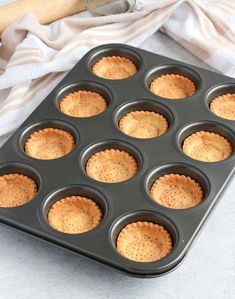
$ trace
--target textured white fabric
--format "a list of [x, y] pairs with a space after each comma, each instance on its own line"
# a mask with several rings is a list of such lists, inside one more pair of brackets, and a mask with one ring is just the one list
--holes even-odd
[[141, 0], [142, 5], [137, 5], [137, 10], [131, 13], [101, 17], [93, 16], [87, 11], [58, 21], [46, 26], [40, 25], [34, 15], [29, 14], [5, 30], [2, 36], [2, 45], [0, 49], [0, 136], [17, 128], [45, 97], [49, 92], [61, 79], [88, 50], [101, 44], [116, 42], [129, 44], [136, 47], [160, 28], [192, 53], [221, 72], [235, 78], [235, 2], [231, 0], [220, 1], [212, 0], [171, 0], [153, 1]]

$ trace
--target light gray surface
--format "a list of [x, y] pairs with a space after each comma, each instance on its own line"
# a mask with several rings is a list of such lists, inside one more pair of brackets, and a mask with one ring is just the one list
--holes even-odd
[[[145, 280], [128, 277], [111, 269], [88, 260], [44, 242], [8, 228], [0, 226], [0, 299], [21, 298], [77, 298], [108, 298], [112, 299], [125, 298], [130, 299], [141, 298], [188, 298], [207, 298], [229, 299], [235, 297], [235, 197], [235, 185], [233, 181], [207, 225], [190, 252], [188, 257], [180, 267], [170, 274], [159, 278]], [[209, 68], [173, 41], [162, 34], [158, 33], [141, 46], [145, 49], [203, 67]], [[2, 137], [0, 144], [4, 141]]]

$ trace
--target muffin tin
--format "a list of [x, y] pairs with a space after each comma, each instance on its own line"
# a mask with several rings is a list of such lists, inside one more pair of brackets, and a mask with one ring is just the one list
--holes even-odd
[[[15, 173], [23, 174], [31, 178], [37, 183], [38, 191], [34, 199], [26, 204], [13, 208], [0, 208], [0, 222], [85, 256], [113, 267], [128, 274], [141, 277], [155, 277], [171, 271], [181, 263], [209, 215], [218, 202], [234, 173], [234, 122], [217, 116], [210, 111], [209, 104], [215, 97], [227, 93], [235, 93], [235, 80], [231, 78], [139, 49], [121, 44], [110, 44], [97, 47], [87, 53], [22, 125], [0, 150], [0, 175]], [[161, 260], [147, 263], [136, 262], [123, 257], [116, 249], [116, 241], [120, 232], [126, 225], [139, 221], [147, 221], [162, 225], [170, 234], [173, 245], [171, 252]], [[102, 222], [93, 230], [80, 234], [67, 234], [54, 230], [48, 223], [47, 215], [49, 210], [54, 203], [62, 198], [75, 195], [84, 196], [95, 201], [102, 211], [103, 215]], [[156, 179], [167, 174], [177, 174], [189, 176], [198, 182], [203, 189], [204, 199], [199, 205], [186, 209], [175, 209], [164, 207], [153, 200], [150, 196], [150, 189]], [[133, 156], [138, 165], [138, 173], [128, 180], [117, 183], [106, 183], [97, 181], [89, 177], [85, 170], [86, 163], [93, 154], [106, 149], [117, 149], [126, 151]], [[24, 149], [25, 142], [33, 132], [45, 128], [53, 128], [65, 130], [74, 136], [75, 146], [71, 152], [62, 158], [51, 160], [38, 160], [26, 155]], [[218, 133], [229, 140], [233, 148], [232, 155], [227, 159], [219, 162], [209, 163], [194, 160], [184, 154], [181, 148], [183, 141], [191, 134], [202, 130]], [[158, 112], [167, 119], [169, 127], [167, 131], [157, 138], [139, 139], [126, 135], [120, 131], [118, 124], [120, 119], [129, 112], [139, 110]], [[67, 94], [79, 90], [85, 90], [98, 93], [106, 99], [108, 107], [104, 112], [90, 118], [76, 118], [62, 113], [59, 108], [59, 103]], [[156, 96], [149, 89], [149, 85], [156, 76], [169, 73], [186, 76], [194, 82], [197, 90], [191, 97], [178, 100], [172, 100]], [[92, 67], [101, 57], [114, 55], [131, 59], [139, 70], [134, 76], [120, 80], [102, 79], [91, 72]]]

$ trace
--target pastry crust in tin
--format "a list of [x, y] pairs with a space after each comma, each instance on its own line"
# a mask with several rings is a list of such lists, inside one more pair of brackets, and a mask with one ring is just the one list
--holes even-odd
[[151, 222], [139, 221], [127, 225], [119, 234], [117, 240], [117, 250], [120, 254], [129, 259], [133, 261], [145, 263], [157, 261], [163, 258], [171, 252], [172, 246], [172, 241], [170, 235], [164, 227], [158, 224], [155, 224]]
[[168, 124], [166, 118], [159, 114], [159, 113], [147, 111], [134, 111], [127, 114], [120, 120], [119, 125], [120, 130], [127, 135], [137, 138], [140, 138], [145, 139], [157, 137], [163, 134], [167, 131], [168, 127]]
[[215, 162], [224, 160], [230, 157], [232, 153], [232, 146], [230, 142], [224, 137], [218, 134], [211, 132], [201, 131], [193, 134], [188, 137], [184, 140], [182, 149], [185, 154], [196, 160], [207, 162]]
[[189, 97], [193, 95], [196, 91], [196, 87], [193, 81], [186, 77], [181, 75], [175, 74], [165, 74], [167, 75], [162, 75], [153, 80], [150, 85], [150, 91], [154, 93], [154, 94], [163, 98], [172, 99], [181, 99]]
[[96, 62], [92, 68], [92, 72], [99, 77], [111, 80], [118, 80], [127, 78], [132, 76], [137, 72], [137, 68], [133, 61], [127, 58], [118, 56], [107, 56], [102, 58], [97, 62]]
[[64, 233], [71, 234], [76, 234], [83, 233], [89, 231], [93, 229], [101, 223], [102, 217], [102, 211], [94, 201], [85, 197], [75, 196], [71, 196], [62, 199], [54, 203], [49, 211], [48, 216], [48, 222], [50, 226], [59, 231]]
[[25, 151], [28, 156], [38, 159], [45, 160], [56, 159], [62, 157], [66, 155], [74, 149], [75, 143], [73, 136], [69, 133], [63, 130], [56, 129], [52, 128], [46, 128], [35, 132], [30, 135], [25, 144]]
[[91, 156], [86, 165], [86, 171], [89, 176], [98, 181], [109, 183], [115, 183], [127, 180], [134, 176], [137, 171], [137, 164], [135, 160], [129, 153], [115, 149], [108, 149], [97, 153]]

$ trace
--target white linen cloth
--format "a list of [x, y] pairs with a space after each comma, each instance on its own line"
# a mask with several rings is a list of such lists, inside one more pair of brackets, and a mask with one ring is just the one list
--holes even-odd
[[136, 10], [130, 13], [100, 17], [91, 15], [88, 11], [68, 17], [45, 26], [39, 24], [36, 17], [30, 13], [4, 31], [2, 35], [2, 44], [0, 48], [0, 136], [15, 130], [39, 104], [64, 75], [66, 71], [70, 70], [87, 51], [96, 46], [107, 43], [122, 43], [137, 46], [154, 33], [160, 28], [167, 34], [199, 58], [217, 70], [229, 76], [235, 77], [235, 2], [231, 0], [165, 0], [151, 1], [143, 0], [138, 2]]

